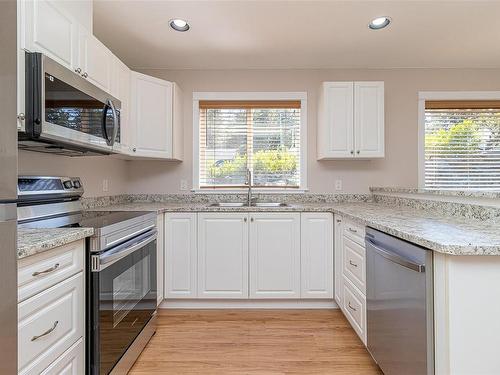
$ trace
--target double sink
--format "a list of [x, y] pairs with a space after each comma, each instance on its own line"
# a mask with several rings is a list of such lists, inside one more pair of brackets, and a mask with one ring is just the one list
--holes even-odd
[[290, 205], [286, 203], [278, 202], [252, 202], [250, 206], [245, 202], [217, 202], [209, 205], [209, 207], [233, 208], [244, 207], [252, 207], [267, 208], [286, 207], [290, 207]]

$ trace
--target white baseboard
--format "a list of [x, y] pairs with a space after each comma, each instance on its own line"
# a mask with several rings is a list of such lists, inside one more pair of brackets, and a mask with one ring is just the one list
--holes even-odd
[[219, 299], [215, 300], [205, 299], [164, 299], [158, 307], [161, 309], [338, 309], [339, 307], [333, 299], [321, 300], [314, 299], [308, 300], [276, 300], [239, 300]]

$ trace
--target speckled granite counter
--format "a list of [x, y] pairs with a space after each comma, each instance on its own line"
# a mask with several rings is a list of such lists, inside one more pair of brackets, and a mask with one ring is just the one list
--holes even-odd
[[211, 207], [206, 203], [190, 203], [134, 202], [98, 208], [102, 210], [128, 210], [166, 212], [236, 212], [240, 211], [249, 212], [332, 212], [342, 214], [350, 219], [438, 252], [455, 255], [500, 255], [500, 226], [498, 222], [482, 221], [456, 217], [445, 216], [435, 211], [417, 210], [400, 206], [390, 206], [377, 203], [362, 202], [350, 203], [329, 203], [301, 204], [295, 203], [288, 207], [265, 208], [245, 207], [231, 208], [223, 207]]
[[94, 233], [92, 228], [65, 228], [43, 229], [36, 229], [18, 228], [18, 259], [20, 259], [55, 248], [90, 236]]

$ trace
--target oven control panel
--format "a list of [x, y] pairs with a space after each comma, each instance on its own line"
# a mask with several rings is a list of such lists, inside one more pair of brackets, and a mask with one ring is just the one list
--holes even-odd
[[80, 177], [39, 176], [18, 176], [18, 196], [51, 195], [68, 195], [81, 196], [84, 192]]

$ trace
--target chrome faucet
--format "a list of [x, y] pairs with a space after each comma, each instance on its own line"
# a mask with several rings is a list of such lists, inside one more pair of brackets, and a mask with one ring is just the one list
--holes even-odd
[[247, 169], [246, 178], [246, 185], [248, 186], [247, 199], [247, 206], [249, 206], [250, 207], [252, 203], [252, 173], [250, 169]]

